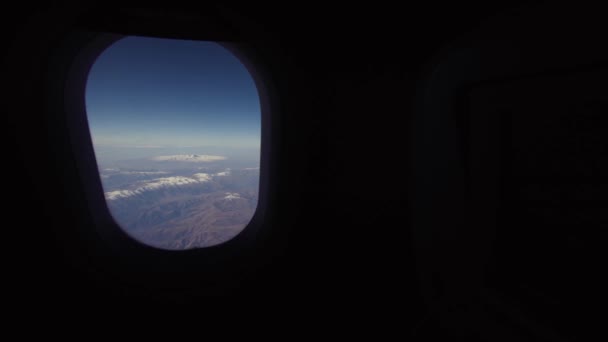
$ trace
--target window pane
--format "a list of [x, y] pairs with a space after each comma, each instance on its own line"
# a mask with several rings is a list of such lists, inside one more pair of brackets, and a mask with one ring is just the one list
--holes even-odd
[[244, 229], [254, 214], [258, 201], [261, 131], [261, 116], [259, 98], [253, 79], [242, 63], [229, 51], [218, 43], [129, 36], [115, 42], [98, 57], [89, 73], [86, 89], [86, 110], [97, 162], [108, 208], [115, 220], [128, 235], [145, 244], [164, 249], [176, 250], [210, 246], [230, 240]]

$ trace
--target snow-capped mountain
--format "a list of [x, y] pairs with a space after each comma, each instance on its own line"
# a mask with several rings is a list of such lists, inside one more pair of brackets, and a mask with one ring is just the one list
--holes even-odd
[[197, 167], [170, 172], [164, 177], [158, 178], [158, 171], [142, 170], [103, 170], [109, 172], [110, 178], [102, 178], [106, 190], [105, 195], [110, 212], [118, 224], [130, 235], [140, 241], [153, 246], [169, 249], [184, 249], [214, 245], [228, 240], [239, 233], [249, 222], [257, 208], [258, 193], [259, 170], [225, 169], [211, 168], [208, 173], [202, 173]]
[[144, 181], [138, 181], [128, 189], [109, 191], [105, 193], [106, 200], [115, 200], [120, 198], [124, 198], [136, 195], [142, 194], [143, 192], [186, 185], [209, 182], [213, 179], [209, 174], [203, 173], [196, 173], [190, 177], [180, 176], [165, 177]]

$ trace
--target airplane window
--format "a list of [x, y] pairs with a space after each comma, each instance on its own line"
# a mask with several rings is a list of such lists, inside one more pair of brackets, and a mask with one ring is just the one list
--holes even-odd
[[239, 234], [249, 223], [257, 208], [259, 188], [261, 129], [261, 113], [259, 96], [253, 78], [237, 57], [219, 43], [211, 42], [129, 36], [116, 41], [97, 58], [88, 76], [86, 87], [86, 111], [98, 169], [108, 208], [113, 218], [128, 235], [146, 245], [168, 250], [179, 250], [213, 246], [227, 241]]

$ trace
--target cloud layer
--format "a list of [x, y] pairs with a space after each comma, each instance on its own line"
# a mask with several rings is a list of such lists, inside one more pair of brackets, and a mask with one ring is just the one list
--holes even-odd
[[187, 154], [179, 155], [157, 156], [152, 158], [152, 160], [159, 161], [171, 161], [190, 162], [194, 163], [207, 162], [211, 162], [223, 160], [227, 159], [226, 157], [222, 156], [207, 155]]

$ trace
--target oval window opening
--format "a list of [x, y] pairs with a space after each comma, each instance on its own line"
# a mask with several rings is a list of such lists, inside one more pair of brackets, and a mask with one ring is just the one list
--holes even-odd
[[98, 57], [90, 71], [86, 86], [86, 110], [94, 149], [107, 206], [116, 223], [130, 236], [140, 242], [160, 249], [177, 250], [207, 247], [223, 243], [238, 235], [252, 219], [258, 205], [261, 134], [261, 113], [259, 97], [253, 78], [239, 59], [219, 43], [129, 36], [115, 42]]

